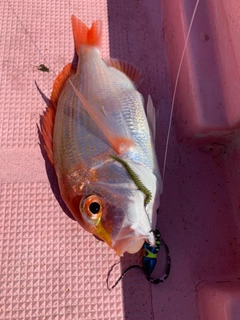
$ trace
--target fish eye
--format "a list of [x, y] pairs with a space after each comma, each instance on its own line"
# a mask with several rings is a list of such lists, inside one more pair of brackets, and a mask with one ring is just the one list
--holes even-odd
[[90, 203], [89, 207], [89, 211], [93, 214], [98, 214], [100, 210], [101, 207], [99, 203], [97, 202], [94, 202]]
[[81, 201], [80, 206], [80, 210], [81, 212], [86, 214], [88, 218], [95, 220], [102, 216], [102, 204], [101, 200], [98, 196], [94, 195], [91, 195]]

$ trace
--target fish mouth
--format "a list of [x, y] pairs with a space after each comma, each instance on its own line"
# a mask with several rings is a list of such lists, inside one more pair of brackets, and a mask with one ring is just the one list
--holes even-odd
[[105, 230], [105, 229], [100, 223], [94, 235], [96, 237], [106, 242], [110, 248], [114, 250], [118, 256], [122, 256], [126, 252], [133, 254], [137, 253], [142, 247], [146, 240], [151, 246], [155, 246], [155, 238], [154, 233], [149, 227], [149, 231], [144, 230], [142, 226], [138, 224], [130, 226], [125, 226], [124, 228], [120, 229], [118, 233], [114, 236]]
[[128, 245], [128, 243], [122, 244], [123, 243], [118, 243], [118, 244], [112, 247], [115, 251], [118, 256], [124, 256], [122, 255], [126, 252], [133, 254], [137, 253], [142, 247], [145, 241], [144, 239], [140, 239], [131, 244], [131, 241]]
[[155, 237], [153, 231], [151, 230], [147, 233], [142, 233], [132, 228], [125, 228], [121, 230], [116, 239], [110, 244], [110, 247], [116, 252], [118, 256], [121, 256], [126, 252], [133, 254], [137, 253], [142, 247], [145, 241], [147, 241], [151, 246], [155, 246]]

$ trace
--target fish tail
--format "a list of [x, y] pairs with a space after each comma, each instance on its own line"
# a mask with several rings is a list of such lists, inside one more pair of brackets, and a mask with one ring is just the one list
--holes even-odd
[[79, 19], [74, 15], [73, 14], [71, 18], [72, 24], [72, 28], [75, 45], [76, 50], [78, 53], [79, 48], [83, 45], [88, 45], [92, 46], [99, 47], [101, 46], [102, 34], [102, 21], [98, 20], [92, 23], [92, 25], [90, 29]]

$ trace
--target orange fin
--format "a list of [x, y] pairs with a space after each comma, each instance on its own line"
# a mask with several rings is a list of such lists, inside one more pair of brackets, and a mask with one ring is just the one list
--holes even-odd
[[118, 154], [122, 154], [123, 153], [133, 146], [134, 144], [133, 140], [127, 137], [116, 135], [116, 134], [111, 127], [108, 120], [104, 115], [103, 113], [99, 112], [99, 110], [88, 102], [85, 98], [76, 88], [70, 79], [69, 80], [69, 81], [74, 91], [87, 111], [90, 116], [94, 121], [102, 132], [113, 148]]
[[104, 61], [108, 66], [113, 67], [120, 71], [124, 73], [133, 81], [137, 88], [140, 85], [141, 81], [141, 74], [138, 69], [131, 64], [127, 62], [112, 58], [108, 58], [110, 59], [105, 59]]
[[76, 70], [75, 69], [72, 64], [73, 63], [70, 63], [66, 65], [60, 73], [59, 73], [54, 82], [52, 91], [51, 95], [50, 100], [56, 104], [57, 104], [58, 99], [69, 77], [74, 74]]
[[71, 63], [67, 64], [64, 68], [59, 74], [55, 80], [53, 87], [49, 105], [44, 113], [41, 123], [41, 130], [44, 142], [44, 146], [48, 157], [51, 163], [54, 164], [53, 151], [53, 131], [56, 112], [56, 108], [58, 100], [59, 97], [64, 87], [66, 82], [71, 75], [75, 73], [75, 70]]
[[48, 158], [52, 164], [54, 164], [53, 153], [53, 129], [55, 117], [55, 106], [50, 101], [50, 105], [49, 106], [44, 113], [41, 124], [40, 125], [41, 127], [41, 131], [44, 142], [44, 147], [46, 151]]
[[77, 52], [82, 45], [87, 45], [99, 47], [101, 46], [102, 34], [102, 21], [98, 20], [92, 23], [92, 25], [90, 29], [79, 19], [74, 15], [73, 14], [71, 18], [72, 24], [72, 28], [75, 46]]

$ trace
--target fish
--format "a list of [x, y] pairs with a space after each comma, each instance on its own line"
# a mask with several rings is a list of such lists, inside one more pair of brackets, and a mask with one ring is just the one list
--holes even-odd
[[47, 156], [55, 169], [60, 192], [63, 200], [76, 220], [84, 229], [103, 241], [121, 257], [125, 252], [136, 253], [141, 249], [146, 240], [153, 247], [156, 241], [154, 234], [162, 189], [162, 180], [158, 165], [154, 144], [156, 127], [155, 110], [150, 95], [148, 99], [146, 113], [144, 107], [144, 100], [137, 88], [141, 80], [141, 73], [131, 64], [114, 58], [102, 59], [100, 51], [102, 35], [102, 22], [98, 20], [92, 23], [90, 28], [74, 15], [71, 19], [75, 49], [78, 59], [76, 67], [73, 63], [67, 64], [59, 74], [54, 82], [49, 106], [44, 113], [41, 125], [41, 131]]

